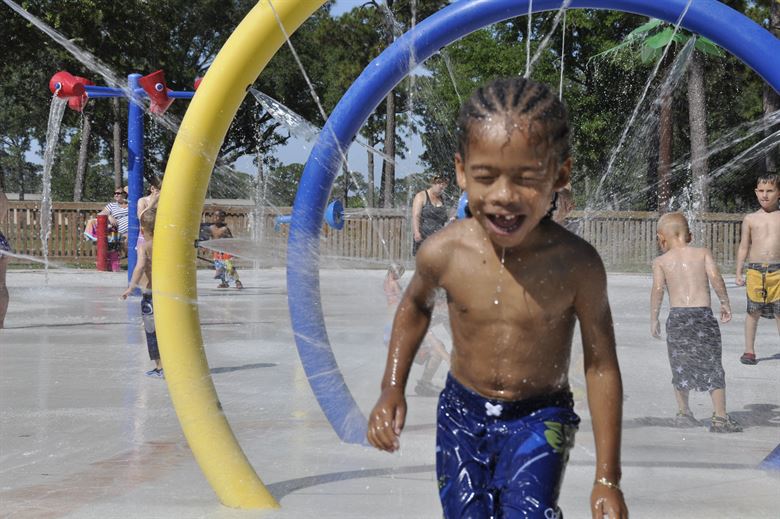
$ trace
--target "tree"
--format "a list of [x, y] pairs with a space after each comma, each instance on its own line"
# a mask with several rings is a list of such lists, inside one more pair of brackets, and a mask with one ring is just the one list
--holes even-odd
[[[629, 33], [622, 43], [601, 53], [595, 57], [614, 55], [622, 51], [639, 47], [639, 59], [644, 65], [663, 59], [661, 68], [668, 70], [672, 64], [671, 53], [666, 50], [672, 44], [686, 44], [693, 38], [694, 50], [690, 58], [688, 77], [688, 92], [692, 181], [697, 205], [701, 211], [709, 211], [708, 194], [708, 178], [706, 108], [703, 64], [696, 51], [709, 55], [722, 56], [722, 51], [708, 39], [687, 34], [657, 19], [652, 19]], [[671, 168], [673, 160], [673, 119], [672, 104], [673, 92], [671, 82], [664, 82], [659, 95], [659, 148], [657, 165], [658, 209], [664, 211], [668, 209], [671, 193]]]
[[294, 164], [282, 165], [271, 169], [266, 177], [267, 186], [264, 190], [266, 193], [266, 199], [269, 205], [276, 207], [287, 207], [292, 206], [303, 171], [304, 165], [300, 163], [292, 163]]

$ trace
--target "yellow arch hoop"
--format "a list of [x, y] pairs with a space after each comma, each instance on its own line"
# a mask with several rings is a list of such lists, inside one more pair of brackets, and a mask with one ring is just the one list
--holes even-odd
[[[165, 364], [166, 379], [173, 404], [185, 436], [198, 464], [223, 505], [241, 508], [275, 508], [279, 506], [255, 472], [238, 443], [222, 410], [209, 370], [203, 346], [197, 304], [196, 275], [196, 251], [193, 244], [197, 237], [207, 187], [217, 155], [229, 127], [245, 95], [247, 87], [251, 85], [285, 40], [271, 6], [260, 0], [230, 36], [206, 74], [184, 117], [169, 157], [158, 209], [153, 253], [154, 275], [154, 299], [159, 345]], [[273, 6], [287, 33], [291, 35], [325, 0], [277, 0]]]

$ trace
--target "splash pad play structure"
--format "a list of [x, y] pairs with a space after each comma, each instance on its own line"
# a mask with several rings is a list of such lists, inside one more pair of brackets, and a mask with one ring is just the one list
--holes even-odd
[[[251, 508], [278, 506], [247, 460], [222, 411], [205, 359], [196, 302], [194, 242], [211, 170], [222, 140], [249, 86], [285, 40], [322, 2], [288, 2], [276, 6], [261, 1], [236, 29], [212, 65], [184, 119], [170, 156], [158, 212], [157, 236], [160, 243], [153, 252], [158, 275], [154, 294], [160, 347], [167, 364], [166, 376], [174, 406], [193, 454], [220, 500], [228, 506]], [[331, 115], [307, 163], [294, 205], [288, 249], [288, 283], [290, 311], [299, 354], [313, 392], [336, 433], [345, 442], [363, 442], [366, 421], [346, 386], [331, 351], [321, 310], [317, 250], [324, 209], [341, 155], [369, 113], [408, 72], [411, 62], [419, 63], [449, 43], [491, 23], [534, 12], [560, 9], [562, 2], [542, 1], [477, 0], [455, 3], [425, 20], [386, 50], [369, 66], [372, 74], [361, 74]], [[572, 1], [566, 8], [610, 9], [650, 16], [680, 25], [717, 43], [750, 66], [780, 92], [780, 71], [771, 60], [780, 53], [780, 41], [739, 13], [713, 0], [691, 1], [670, 0], [651, 4], [637, 1]]]
[[[75, 76], [66, 71], [59, 71], [52, 76], [49, 82], [49, 89], [57, 97], [67, 99], [68, 107], [80, 113], [90, 99], [109, 98], [125, 98], [129, 100], [127, 133], [128, 165], [128, 282], [131, 278], [137, 259], [136, 245], [140, 228], [137, 216], [137, 202], [143, 196], [144, 148], [144, 101], [148, 99], [150, 103], [149, 110], [153, 115], [163, 115], [175, 99], [191, 99], [195, 93], [190, 91], [175, 91], [168, 88], [163, 69], [144, 76], [137, 73], [128, 75], [127, 89], [112, 87], [98, 86], [88, 79], [80, 76]], [[105, 260], [105, 240], [98, 240], [98, 263]], [[201, 80], [197, 78], [194, 85], [196, 90]]]

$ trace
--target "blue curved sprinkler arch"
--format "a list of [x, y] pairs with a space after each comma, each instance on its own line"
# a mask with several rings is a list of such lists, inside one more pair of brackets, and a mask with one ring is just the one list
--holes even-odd
[[[348, 389], [336, 361], [329, 342], [323, 316], [319, 282], [319, 241], [324, 212], [334, 179], [339, 169], [342, 151], [346, 151], [360, 128], [383, 99], [409, 72], [410, 62], [421, 63], [443, 47], [481, 28], [503, 20], [528, 14], [528, 0], [460, 0], [427, 18], [401, 37], [370, 63], [345, 94], [333, 111], [310, 154], [299, 185], [292, 214], [287, 256], [288, 303], [298, 352], [311, 387], [324, 413], [341, 440], [350, 443], [365, 443], [366, 421]], [[776, 63], [780, 52], [780, 40], [740, 13], [714, 0], [693, 0], [680, 26], [710, 39], [743, 61], [780, 92], [780, 66]], [[667, 0], [651, 2], [644, 0], [572, 0], [568, 9], [607, 9], [639, 14], [675, 23], [686, 8], [687, 0]], [[561, 0], [533, 0], [533, 12], [557, 10], [562, 6]]]

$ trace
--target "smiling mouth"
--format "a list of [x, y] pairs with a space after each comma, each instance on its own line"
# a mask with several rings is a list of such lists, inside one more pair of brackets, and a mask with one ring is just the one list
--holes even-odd
[[519, 229], [524, 221], [525, 217], [524, 215], [487, 215], [488, 220], [492, 225], [495, 231], [499, 234], [503, 234], [507, 235], [512, 233]]

